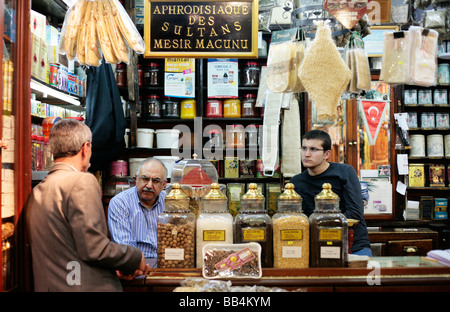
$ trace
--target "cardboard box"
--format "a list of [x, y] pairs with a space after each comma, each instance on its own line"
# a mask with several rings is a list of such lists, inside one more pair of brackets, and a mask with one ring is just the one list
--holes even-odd
[[32, 35], [32, 41], [31, 68], [31, 74], [33, 77], [38, 78], [39, 76], [39, 72], [40, 46], [40, 39], [37, 35]]
[[31, 33], [35, 35], [44, 40], [46, 40], [46, 29], [47, 25], [46, 16], [37, 12], [33, 10], [31, 10], [30, 15], [30, 19]]
[[441, 187], [445, 186], [445, 166], [443, 165], [430, 165], [429, 168], [429, 176], [430, 186], [434, 187], [435, 186], [441, 186]]
[[447, 213], [448, 205], [448, 199], [446, 198], [435, 198], [434, 201], [434, 214], [433, 218], [439, 220], [446, 220], [448, 217], [448, 211]]
[[409, 164], [409, 187], [424, 187], [425, 185], [425, 177], [424, 164]]
[[39, 69], [38, 78], [42, 81], [48, 83], [48, 65], [49, 67], [48, 60], [48, 46], [45, 40], [46, 39], [40, 39], [40, 44], [39, 63], [38, 62]]

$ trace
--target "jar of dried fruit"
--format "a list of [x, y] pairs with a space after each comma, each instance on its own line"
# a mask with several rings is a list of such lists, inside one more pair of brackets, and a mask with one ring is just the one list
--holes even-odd
[[310, 244], [311, 260], [311, 267], [344, 267], [348, 252], [348, 223], [346, 217], [339, 211], [339, 203], [340, 199], [338, 195], [333, 192], [329, 183], [323, 183], [323, 190], [315, 198], [315, 209], [309, 218], [310, 224], [311, 246]]
[[302, 211], [302, 197], [295, 191], [293, 183], [286, 183], [285, 190], [277, 199], [278, 209], [276, 214], [272, 216], [273, 230], [273, 238], [274, 268], [309, 268], [309, 222], [307, 217]]
[[241, 206], [239, 212], [235, 217], [234, 224], [234, 231], [235, 243], [244, 243], [255, 242], [260, 244], [262, 249], [261, 254], [261, 263], [263, 267], [272, 267], [272, 221], [265, 208], [265, 199], [263, 195], [258, 192], [258, 187], [256, 183], [250, 183], [248, 192], [241, 197]]
[[194, 268], [195, 262], [195, 215], [189, 210], [189, 198], [181, 189], [180, 184], [176, 183], [172, 185], [172, 191], [165, 197], [165, 210], [159, 214], [157, 219], [158, 223], [158, 268]]

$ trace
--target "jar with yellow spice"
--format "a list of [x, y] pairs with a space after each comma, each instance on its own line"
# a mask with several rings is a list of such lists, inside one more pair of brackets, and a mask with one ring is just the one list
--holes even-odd
[[250, 183], [248, 192], [241, 197], [241, 206], [239, 212], [235, 217], [234, 222], [234, 231], [235, 243], [246, 243], [255, 242], [261, 244], [261, 265], [264, 267], [272, 267], [272, 245], [273, 241], [272, 236], [272, 220], [265, 208], [265, 197], [258, 191], [258, 187], [256, 183]]
[[348, 252], [348, 222], [346, 218], [341, 212], [339, 208], [339, 203], [340, 199], [338, 195], [331, 190], [331, 183], [323, 183], [323, 189], [315, 198], [315, 211], [309, 216], [311, 241], [310, 249], [311, 255], [311, 267], [344, 267]]
[[273, 227], [273, 251], [274, 257], [273, 268], [309, 268], [309, 222], [307, 217], [302, 211], [302, 197], [295, 191], [293, 183], [286, 183], [285, 190], [277, 199], [278, 206], [277, 213], [273, 215], [272, 219]]
[[157, 219], [158, 237], [158, 258], [157, 260], [159, 268], [194, 268], [195, 264], [195, 215], [189, 210], [189, 198], [181, 189], [180, 183], [173, 183], [171, 192], [165, 197], [165, 210], [159, 214]]

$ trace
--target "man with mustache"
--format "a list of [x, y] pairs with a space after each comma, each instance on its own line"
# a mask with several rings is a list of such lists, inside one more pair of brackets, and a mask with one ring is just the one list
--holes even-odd
[[164, 210], [164, 206], [166, 193], [164, 189], [167, 183], [167, 170], [164, 164], [160, 160], [153, 158], [147, 158], [141, 162], [136, 172], [136, 186], [129, 189], [118, 194], [111, 199], [108, 209], [108, 223], [112, 241], [137, 247], [141, 250], [146, 258], [157, 258], [157, 216]]

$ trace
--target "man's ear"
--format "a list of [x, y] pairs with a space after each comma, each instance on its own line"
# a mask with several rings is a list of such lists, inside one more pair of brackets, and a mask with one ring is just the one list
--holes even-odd
[[327, 150], [326, 152], [325, 150], [324, 157], [327, 161], [328, 159], [331, 155], [331, 150]]

